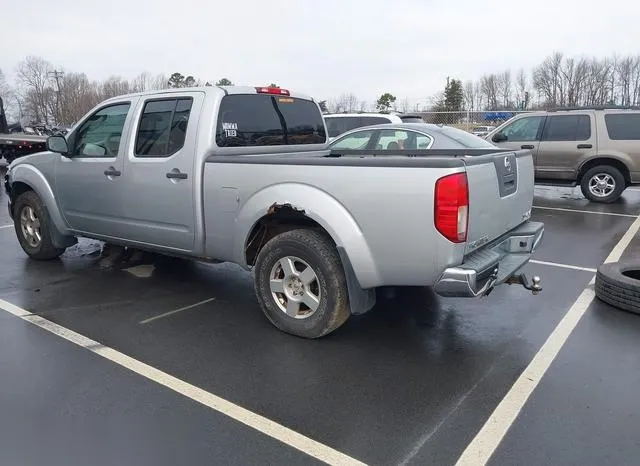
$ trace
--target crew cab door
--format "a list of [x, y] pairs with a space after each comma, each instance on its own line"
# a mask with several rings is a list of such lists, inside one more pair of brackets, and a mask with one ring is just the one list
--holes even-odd
[[130, 241], [188, 252], [194, 248], [196, 223], [195, 200], [196, 163], [195, 158], [198, 120], [204, 97], [204, 92], [193, 92], [157, 94], [141, 98], [136, 108], [135, 119], [125, 162], [123, 191], [126, 201], [123, 208], [127, 223], [124, 238]]
[[120, 236], [124, 213], [123, 191], [124, 181], [122, 175], [127, 133], [131, 125], [132, 112], [136, 99], [108, 104], [98, 109], [85, 119], [67, 139], [70, 153], [66, 155], [54, 154], [55, 188], [55, 196], [64, 217], [72, 230], [89, 234], [116, 238]]

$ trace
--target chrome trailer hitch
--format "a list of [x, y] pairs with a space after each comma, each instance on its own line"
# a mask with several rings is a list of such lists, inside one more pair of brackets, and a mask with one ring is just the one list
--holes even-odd
[[522, 285], [524, 288], [531, 291], [533, 295], [537, 295], [543, 289], [540, 285], [541, 280], [539, 276], [533, 276], [531, 280], [532, 282], [530, 285], [525, 273], [519, 273], [521, 274], [514, 275], [508, 278], [505, 283], [510, 284], [508, 285], [517, 284]]

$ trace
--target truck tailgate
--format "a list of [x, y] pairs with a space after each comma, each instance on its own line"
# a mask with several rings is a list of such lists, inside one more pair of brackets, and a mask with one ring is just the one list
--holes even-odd
[[532, 155], [527, 150], [516, 152], [505, 152], [477, 157], [469, 157], [465, 159], [467, 174], [469, 194], [469, 211], [467, 240], [465, 253], [468, 254], [513, 229], [530, 218], [534, 191], [534, 171]]

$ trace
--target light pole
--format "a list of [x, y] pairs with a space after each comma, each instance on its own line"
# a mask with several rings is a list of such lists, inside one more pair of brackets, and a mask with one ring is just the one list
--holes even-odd
[[47, 73], [49, 76], [53, 76], [56, 82], [57, 91], [56, 94], [56, 112], [55, 123], [57, 124], [60, 118], [60, 78], [64, 77], [64, 72], [55, 70]]

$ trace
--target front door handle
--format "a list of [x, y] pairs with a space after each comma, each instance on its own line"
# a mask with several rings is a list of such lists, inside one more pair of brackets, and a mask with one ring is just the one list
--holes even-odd
[[188, 178], [188, 174], [177, 171], [173, 171], [166, 173], [166, 177], [169, 179], [186, 179]]
[[523, 145], [522, 144], [521, 149], [534, 149], [534, 145]]
[[111, 167], [110, 168], [104, 171], [104, 175], [108, 177], [116, 177], [121, 176], [121, 171], [114, 169], [116, 168]]
[[592, 144], [578, 144], [577, 147], [579, 149], [589, 149], [593, 147]]

